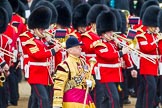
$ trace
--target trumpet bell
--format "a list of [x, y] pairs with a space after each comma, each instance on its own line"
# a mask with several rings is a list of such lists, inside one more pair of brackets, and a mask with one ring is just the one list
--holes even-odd
[[5, 78], [4, 73], [1, 73], [0, 78], [0, 82], [5, 82]]

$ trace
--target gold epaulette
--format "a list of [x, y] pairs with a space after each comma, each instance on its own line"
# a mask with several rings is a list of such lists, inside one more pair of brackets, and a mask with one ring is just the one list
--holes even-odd
[[135, 29], [138, 33], [139, 30], [140, 32], [144, 32], [142, 28], [144, 26], [142, 25]]
[[146, 39], [147, 41], [147, 39], [144, 34], [146, 33], [144, 31], [143, 33], [136, 35], [136, 38], [140, 37]]
[[103, 43], [102, 44], [102, 40], [98, 40], [94, 42], [92, 43], [94, 44], [92, 44], [94, 48], [98, 46], [108, 47]]
[[28, 32], [25, 32], [19, 35], [21, 37], [26, 37], [30, 38], [30, 36], [26, 33]]
[[80, 35], [83, 36], [87, 37], [92, 40], [92, 38], [89, 34], [89, 32], [86, 32]]
[[36, 43], [32, 40], [35, 38], [30, 38], [30, 39], [24, 42], [22, 42], [22, 44], [23, 46], [28, 45], [32, 45], [36, 46]]
[[75, 35], [76, 30], [74, 30], [74, 31], [66, 35], [69, 37], [71, 35], [76, 37], [77, 38], [78, 38], [76, 34]]

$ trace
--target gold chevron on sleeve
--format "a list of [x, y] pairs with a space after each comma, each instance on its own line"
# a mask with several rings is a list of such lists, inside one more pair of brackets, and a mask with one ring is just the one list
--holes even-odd
[[144, 34], [145, 34], [145, 32], [137, 35], [136, 34], [136, 38], [140, 37], [146, 39], [147, 41], [147, 39]]
[[106, 47], [107, 47], [104, 43], [103, 44], [101, 40], [96, 40], [98, 41], [93, 42], [93, 47], [101, 46]]
[[30, 48], [29, 49], [32, 54], [38, 52], [39, 50], [40, 49], [36, 46]]
[[81, 35], [87, 37], [92, 40], [92, 37], [87, 33], [89, 32], [86, 32]]

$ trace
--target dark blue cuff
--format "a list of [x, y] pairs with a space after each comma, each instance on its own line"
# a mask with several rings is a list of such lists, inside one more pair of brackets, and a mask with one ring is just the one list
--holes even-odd
[[118, 56], [123, 57], [123, 53], [120, 49], [119, 54], [120, 55]]
[[6, 64], [6, 62], [4, 62], [0, 65], [1, 67], [2, 69]]
[[53, 56], [54, 56], [56, 52], [55, 51], [52, 47], [51, 51]]

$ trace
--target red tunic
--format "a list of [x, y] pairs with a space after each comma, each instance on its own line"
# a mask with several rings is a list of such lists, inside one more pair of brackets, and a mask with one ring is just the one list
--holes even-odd
[[[1, 35], [0, 38], [0, 47], [8, 51], [11, 51], [9, 50], [11, 46], [10, 46], [12, 41], [11, 38], [4, 34], [0, 34]], [[3, 58], [4, 56], [4, 59], [9, 66], [11, 65], [11, 57], [7, 56], [9, 55], [4, 54]], [[8, 54], [8, 52], [4, 51], [3, 52], [4, 52]], [[2, 53], [2, 54], [3, 54], [4, 53]]]
[[47, 59], [52, 56], [52, 54], [51, 50], [46, 50], [45, 46], [42, 40], [37, 38], [31, 38], [30, 41], [26, 41], [26, 43], [22, 43], [26, 46], [24, 46], [26, 51], [29, 56], [29, 67], [30, 65], [29, 72], [29, 78], [26, 80], [31, 84], [42, 84], [44, 85], [53, 84], [53, 82], [48, 69], [49, 64], [47, 64]]
[[137, 37], [138, 42], [141, 53], [142, 51], [145, 54], [149, 55], [149, 56], [154, 58], [156, 62], [155, 64], [142, 57], [140, 59], [140, 74], [145, 75], [152, 75], [157, 76], [158, 74], [158, 60], [154, 57], [152, 56], [157, 56], [158, 54], [158, 47], [156, 43], [152, 44], [151, 44], [154, 40], [155, 42], [156, 35], [151, 33], [145, 32], [147, 33], [142, 34], [138, 36]]

